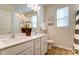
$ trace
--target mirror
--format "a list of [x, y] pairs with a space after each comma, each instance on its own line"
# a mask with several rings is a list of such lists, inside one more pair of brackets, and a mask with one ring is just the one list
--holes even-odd
[[37, 18], [37, 12], [32, 10], [31, 8], [27, 7], [27, 5], [25, 4], [11, 4], [7, 5], [3, 4], [5, 5], [0, 5], [0, 10], [1, 8], [0, 13], [0, 34], [4, 34], [17, 33], [21, 33], [21, 25], [24, 21], [24, 19], [22, 19], [18, 17], [17, 18], [18, 12], [20, 15], [20, 13], [25, 16], [25, 17], [31, 21], [33, 29], [32, 27], [32, 31], [36, 31], [37, 29], [37, 21], [38, 23]]

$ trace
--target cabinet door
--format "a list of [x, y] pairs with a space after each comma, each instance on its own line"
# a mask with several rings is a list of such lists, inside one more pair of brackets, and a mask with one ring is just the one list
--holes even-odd
[[40, 47], [36, 48], [35, 49], [35, 55], [40, 55]]
[[41, 38], [41, 55], [44, 55], [47, 51], [47, 38], [48, 37], [44, 36], [42, 37]]
[[39, 38], [35, 40], [35, 55], [40, 55], [40, 38]]

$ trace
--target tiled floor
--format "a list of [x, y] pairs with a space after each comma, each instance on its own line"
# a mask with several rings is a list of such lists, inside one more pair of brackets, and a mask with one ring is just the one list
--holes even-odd
[[73, 55], [72, 51], [71, 50], [67, 50], [62, 48], [55, 47], [51, 47], [53, 48], [49, 50], [49, 48], [46, 54], [47, 55]]

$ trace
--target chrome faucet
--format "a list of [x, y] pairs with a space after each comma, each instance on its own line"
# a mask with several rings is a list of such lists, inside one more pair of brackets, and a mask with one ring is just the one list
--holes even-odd
[[15, 38], [15, 34], [13, 34], [12, 33], [11, 38]]

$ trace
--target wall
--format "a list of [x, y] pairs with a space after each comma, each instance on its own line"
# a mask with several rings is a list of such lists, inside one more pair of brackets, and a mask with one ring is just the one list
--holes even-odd
[[0, 34], [6, 34], [10, 32], [11, 30], [11, 19], [9, 18], [11, 18], [9, 13], [4, 11], [0, 10]]
[[[49, 39], [54, 41], [55, 42], [54, 45], [59, 47], [68, 49], [72, 49], [73, 45], [74, 35], [73, 37], [74, 33], [74, 28], [75, 20], [75, 16], [76, 6], [74, 5], [65, 5], [59, 4], [61, 5], [57, 5], [53, 4], [55, 5], [50, 5], [45, 7], [45, 13], [46, 22], [48, 19], [46, 17], [51, 16], [53, 16], [54, 21], [54, 25], [52, 26], [47, 26], [48, 30], [48, 33]], [[70, 7], [69, 8], [69, 26], [67, 27], [61, 28], [57, 28], [56, 23], [56, 10], [59, 8], [65, 7], [66, 6]], [[47, 21], [47, 23], [48, 23], [48, 22]]]
[[45, 21], [45, 15], [44, 10], [44, 6], [40, 5], [39, 4], [40, 8], [37, 12], [38, 18], [38, 27], [37, 31], [40, 32], [40, 24]]
[[0, 4], [0, 10], [2, 10], [10, 13], [14, 11], [15, 9], [13, 5], [11, 4]]
[[[3, 32], [1, 31], [3, 35], [3, 33], [8, 33], [11, 32], [11, 14], [14, 12], [14, 9], [15, 9], [13, 5], [9, 5], [9, 4], [0, 4], [0, 13], [2, 13], [2, 14], [1, 16], [0, 19], [3, 19], [3, 21], [0, 20], [1, 23], [0, 24], [1, 25], [1, 28], [4, 28], [2, 29], [3, 30]], [[3, 16], [4, 18], [1, 18]], [[1, 24], [2, 23], [2, 24]], [[0, 34], [1, 34], [1, 33]]]

